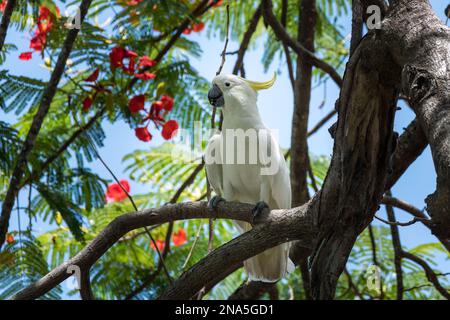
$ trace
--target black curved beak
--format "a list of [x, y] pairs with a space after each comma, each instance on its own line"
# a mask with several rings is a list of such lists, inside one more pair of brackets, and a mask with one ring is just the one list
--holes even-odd
[[214, 84], [212, 88], [209, 90], [208, 95], [208, 99], [211, 105], [215, 107], [223, 107], [224, 105], [224, 101], [223, 94], [219, 87], [218, 86]]

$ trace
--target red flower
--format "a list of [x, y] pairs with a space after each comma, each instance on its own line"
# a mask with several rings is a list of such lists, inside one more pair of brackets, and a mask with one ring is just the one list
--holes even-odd
[[187, 241], [187, 236], [186, 231], [182, 228], [181, 227], [178, 231], [173, 234], [172, 239], [174, 246], [180, 246], [186, 243]]
[[[41, 6], [39, 15], [37, 23], [38, 28], [40, 32], [44, 32], [46, 33], [50, 31], [52, 29], [53, 25], [53, 20], [50, 9], [44, 6]], [[57, 7], [57, 12], [59, 15], [59, 10]]]
[[171, 111], [173, 109], [174, 103], [174, 99], [172, 97], [165, 95], [163, 95], [160, 100], [162, 104], [164, 109], [168, 111]]
[[195, 32], [200, 32], [205, 28], [205, 24], [202, 22], [195, 24], [192, 26], [192, 30]]
[[[111, 50], [109, 57], [110, 57], [110, 64], [112, 69], [118, 68], [122, 68], [124, 72], [128, 73], [129, 75], [134, 74], [135, 70], [135, 59], [136, 59], [138, 55], [134, 52], [130, 50], [127, 50], [121, 47], [116, 47]], [[127, 58], [129, 60], [128, 65], [129, 66], [125, 66], [123, 60]]]
[[177, 133], [179, 127], [178, 123], [174, 120], [169, 120], [171, 121], [166, 122], [163, 127], [161, 133], [163, 138], [167, 140], [169, 140], [173, 138]]
[[15, 239], [14, 239], [13, 235], [8, 233], [6, 237], [6, 241], [9, 245], [10, 244], [14, 243]]
[[139, 96], [134, 96], [129, 102], [128, 107], [131, 112], [137, 112], [143, 109], [144, 109], [145, 97], [145, 95], [137, 95]]
[[146, 67], [152, 67], [156, 65], [156, 61], [155, 61], [151, 59], [147, 56], [144, 56], [140, 58], [139, 63], [139, 68]]
[[29, 60], [32, 58], [32, 52], [24, 52], [20, 54], [19, 57], [20, 60], [28, 61]]
[[153, 73], [148, 72], [145, 72], [136, 74], [135, 73], [135, 77], [143, 80], [150, 80], [155, 78], [157, 76]]
[[3, 12], [4, 12], [5, 8], [7, 4], [7, 0], [3, 0], [0, 4], [0, 11]]
[[140, 128], [136, 128], [135, 130], [135, 134], [138, 138], [140, 140], [146, 142], [150, 141], [152, 138], [152, 136], [146, 127], [142, 127]]
[[187, 28], [183, 31], [183, 34], [187, 35], [191, 34], [192, 30], [193, 29]]
[[41, 52], [46, 43], [47, 34], [44, 32], [39, 32], [38, 29], [30, 42], [30, 48], [35, 50], [36, 51]]
[[49, 8], [45, 7], [46, 6], [41, 6], [39, 9], [39, 14], [38, 21], [47, 20], [49, 20], [51, 12], [50, 12]]
[[118, 68], [119, 67], [123, 67], [123, 60], [125, 56], [125, 49], [121, 47], [116, 47], [112, 49], [109, 55], [110, 59], [110, 64], [112, 69]]
[[127, 195], [123, 189], [127, 190], [126, 191], [126, 192], [130, 192], [130, 186], [127, 180], [120, 180], [120, 185], [121, 183], [122, 187], [117, 183], [110, 184], [107, 189], [105, 196], [106, 196], [106, 200], [108, 203], [111, 202], [118, 202], [123, 200], [127, 198]]
[[[156, 246], [160, 252], [161, 251], [164, 250], [165, 246], [165, 241], [161, 240], [155, 240]], [[155, 245], [154, 245], [153, 241], [150, 241], [150, 247], [154, 250], [156, 251]]]
[[87, 77], [84, 81], [89, 82], [94, 82], [98, 79], [99, 73], [99, 68], [97, 68], [91, 75]]
[[93, 100], [92, 98], [88, 96], [88, 97], [85, 98], [82, 103], [83, 105], [82, 111], [87, 112], [90, 108], [92, 106]]

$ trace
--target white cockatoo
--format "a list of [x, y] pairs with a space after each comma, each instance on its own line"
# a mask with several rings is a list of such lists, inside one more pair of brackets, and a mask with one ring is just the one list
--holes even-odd
[[[220, 201], [234, 201], [243, 203], [256, 204], [253, 213], [256, 217], [264, 208], [277, 209], [287, 209], [291, 207], [291, 189], [288, 169], [283, 155], [273, 134], [263, 123], [257, 107], [257, 90], [270, 88], [275, 82], [275, 74], [272, 80], [265, 82], [258, 82], [250, 81], [235, 75], [218, 75], [213, 80], [211, 89], [208, 94], [208, 98], [211, 104], [218, 108], [222, 108], [223, 116], [222, 131], [217, 131], [213, 133], [206, 147], [205, 161], [208, 181], [217, 195], [210, 200], [210, 207], [215, 208]], [[290, 243], [285, 243], [265, 251], [245, 261], [243, 265], [251, 281], [276, 282], [294, 268], [293, 263], [288, 259]], [[239, 231], [245, 232], [251, 229], [251, 224], [240, 221], [236, 221]]]

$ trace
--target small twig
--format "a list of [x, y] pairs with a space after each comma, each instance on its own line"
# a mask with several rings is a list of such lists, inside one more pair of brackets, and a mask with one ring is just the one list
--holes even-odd
[[226, 8], [227, 16], [226, 33], [226, 37], [224, 46], [223, 50], [221, 54], [221, 59], [222, 57], [221, 63], [217, 72], [216, 71], [216, 76], [220, 74], [222, 70], [226, 60], [226, 53], [229, 40], [229, 32], [230, 18], [229, 7], [230, 7], [229, 3], [227, 3]]
[[425, 273], [427, 278], [433, 285], [439, 293], [441, 293], [446, 299], [450, 300], [450, 294], [440, 283], [438, 279], [436, 274], [426, 261], [419, 257], [415, 255], [405, 251], [402, 251], [402, 257], [412, 261], [421, 266]]
[[404, 288], [404, 292], [412, 291], [415, 290], [420, 289], [426, 287], [432, 287], [432, 284], [422, 284], [424, 285], [420, 285], [405, 289]]
[[348, 282], [349, 289], [353, 291], [357, 297], [358, 297], [362, 300], [365, 300], [363, 296], [356, 285], [354, 283], [351, 275], [347, 268], [345, 266], [344, 271], [344, 272], [347, 278]]
[[262, 15], [262, 5], [260, 4], [251, 19], [247, 29], [243, 36], [243, 38], [238, 51], [237, 52], [238, 56], [235, 65], [233, 69], [233, 74], [237, 74], [243, 65], [243, 62], [244, 56], [248, 48], [250, 41], [252, 37], [255, 32]]
[[[394, 263], [396, 275], [397, 291], [397, 300], [402, 300], [404, 291], [403, 275], [402, 264], [402, 250], [400, 238], [399, 230], [397, 225], [391, 225], [390, 228], [392, 237], [392, 241], [394, 252]], [[396, 222], [395, 214], [394, 210], [392, 206], [386, 205], [386, 211], [388, 218], [389, 222]], [[391, 190], [386, 193], [391, 197]]]
[[[370, 240], [371, 241], [372, 253], [373, 264], [378, 267], [380, 267], [380, 265], [378, 261], [377, 254], [376, 245], [376, 241], [372, 226], [373, 225], [369, 224], [368, 228]], [[380, 297], [379, 295], [380, 300], [383, 298], [384, 294], [383, 289], [383, 285], [381, 281], [380, 282], [380, 289], [379, 287], [380, 293]]]
[[313, 189], [316, 193], [319, 191], [312, 168], [311, 161], [310, 162], [310, 158], [308, 155], [308, 174], [310, 178]]
[[[96, 156], [111, 175], [116, 182], [121, 188], [124, 193], [125, 193], [132, 204], [133, 208], [138, 212], [138, 208], [134, 201], [132, 197], [119, 181], [119, 180], [108, 166], [94, 147], [93, 149]], [[149, 230], [145, 225], [144, 229], [154, 246], [160, 260], [163, 268], [169, 281], [172, 283], [173, 281], [167, 268], [165, 265], [163, 257], [154, 239]]]
[[184, 263], [182, 267], [182, 269], [183, 271], [186, 267], [191, 257], [198, 240], [199, 239], [202, 228], [202, 225], [200, 225], [198, 229], [197, 233], [194, 240], [189, 252]]
[[375, 215], [374, 218], [386, 224], [393, 226], [400, 226], [404, 227], [405, 226], [409, 226], [414, 224], [417, 222], [421, 221], [428, 220], [428, 219], [414, 217], [411, 221], [405, 222], [401, 222], [393, 221], [395, 222], [388, 221]]

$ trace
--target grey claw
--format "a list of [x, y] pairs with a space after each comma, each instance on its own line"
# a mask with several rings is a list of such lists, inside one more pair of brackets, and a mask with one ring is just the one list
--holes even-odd
[[254, 220], [258, 218], [264, 211], [265, 209], [269, 209], [269, 208], [268, 204], [263, 201], [259, 201], [255, 206], [252, 211], [253, 217]]
[[216, 195], [217, 196], [212, 197], [208, 204], [208, 207], [213, 210], [217, 209], [218, 204], [223, 201], [225, 202], [226, 201], [225, 199], [221, 197]]

